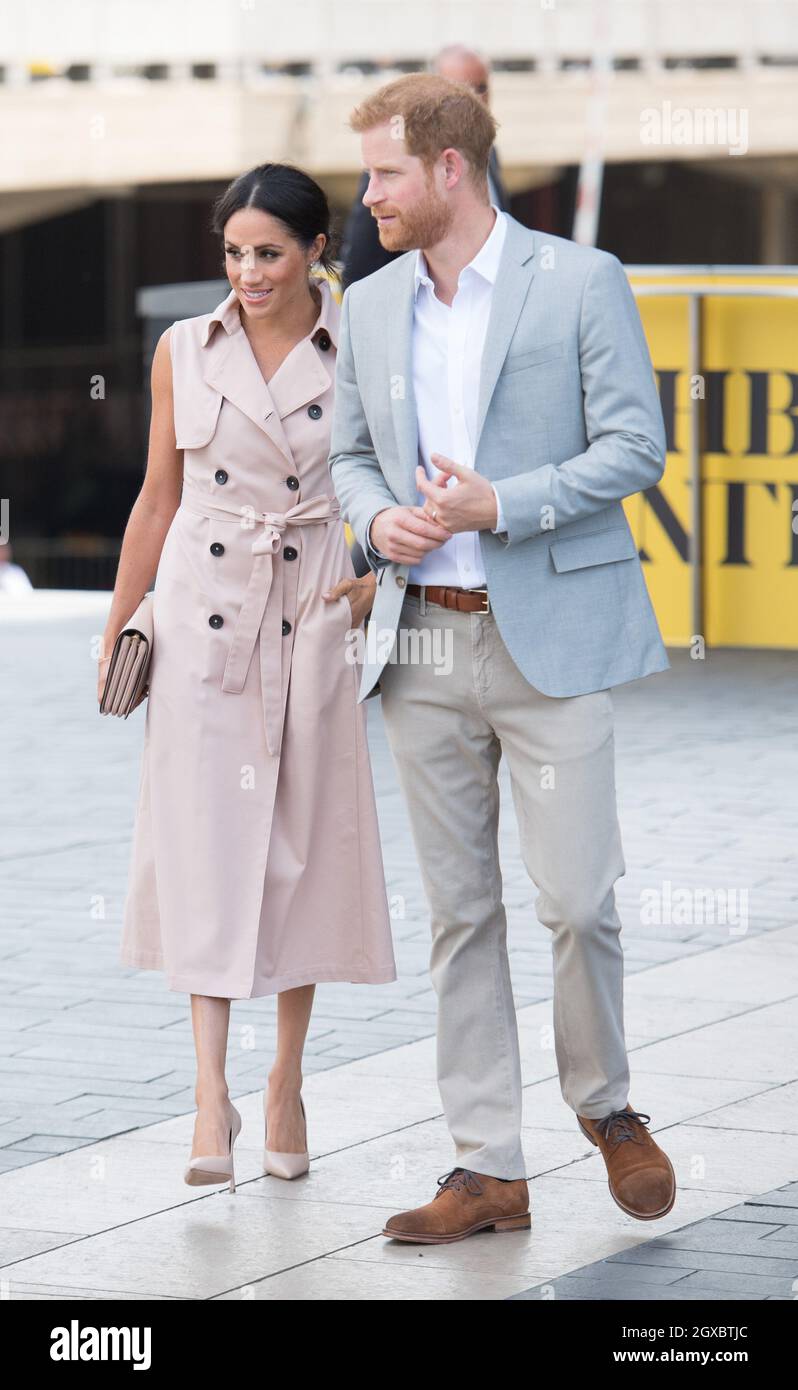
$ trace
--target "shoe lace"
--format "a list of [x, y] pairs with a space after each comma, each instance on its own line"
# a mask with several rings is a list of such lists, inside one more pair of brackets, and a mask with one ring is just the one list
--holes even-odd
[[470, 1170], [459, 1167], [456, 1167], [436, 1180], [439, 1188], [434, 1200], [441, 1195], [443, 1191], [449, 1188], [457, 1191], [463, 1186], [474, 1195], [481, 1195], [484, 1190], [475, 1173]]
[[635, 1132], [635, 1124], [646, 1124], [650, 1122], [651, 1116], [642, 1112], [637, 1112], [626, 1109], [612, 1112], [600, 1120], [595, 1122], [597, 1130], [601, 1133], [608, 1143], [621, 1143], [627, 1140], [640, 1143], [641, 1139]]

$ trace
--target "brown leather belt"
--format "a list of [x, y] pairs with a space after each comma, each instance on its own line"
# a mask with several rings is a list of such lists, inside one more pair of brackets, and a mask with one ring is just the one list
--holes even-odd
[[[430, 603], [463, 612], [474, 612], [487, 613], [491, 611], [489, 598], [487, 589], [468, 589], [460, 587], [427, 585], [423, 587], [426, 599]], [[422, 586], [414, 583], [408, 583], [405, 592], [420, 596], [422, 591]]]

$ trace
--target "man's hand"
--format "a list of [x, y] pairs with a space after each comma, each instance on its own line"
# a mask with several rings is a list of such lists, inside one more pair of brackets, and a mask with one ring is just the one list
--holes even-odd
[[[427, 499], [422, 510], [422, 515], [431, 517], [434, 510], [437, 514], [437, 521], [452, 534], [461, 532], [495, 528], [498, 521], [496, 499], [491, 483], [472, 468], [461, 465], [439, 454], [430, 454], [430, 461], [440, 470], [434, 482], [430, 482], [420, 464], [416, 470], [417, 488]], [[451, 477], [456, 477], [457, 485], [453, 487], [446, 486]]]
[[419, 563], [429, 551], [439, 547], [452, 538], [452, 533], [444, 526], [431, 520], [429, 514], [420, 507], [397, 506], [384, 509], [376, 514], [371, 523], [370, 534], [371, 541], [375, 548], [393, 562], [413, 565]]

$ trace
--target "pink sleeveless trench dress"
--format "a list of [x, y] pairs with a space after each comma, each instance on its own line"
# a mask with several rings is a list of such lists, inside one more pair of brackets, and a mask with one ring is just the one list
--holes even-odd
[[356, 703], [362, 659], [348, 660], [351, 610], [347, 596], [325, 602], [322, 591], [355, 573], [327, 464], [340, 310], [326, 280], [318, 280], [323, 302], [314, 330], [289, 353], [267, 386], [242, 327], [234, 291], [211, 313], [175, 322], [170, 331], [176, 443], [184, 452], [183, 494], [162, 549], [154, 587], [154, 640], [137, 811], [119, 957], [127, 966], [165, 970], [169, 989], [228, 998], [250, 998], [320, 981], [387, 982], [397, 979], [363, 704]]

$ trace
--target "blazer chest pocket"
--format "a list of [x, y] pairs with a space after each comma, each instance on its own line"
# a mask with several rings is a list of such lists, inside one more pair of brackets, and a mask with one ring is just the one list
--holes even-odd
[[631, 532], [625, 527], [615, 527], [602, 531], [588, 533], [555, 541], [550, 544], [550, 554], [557, 573], [637, 557], [637, 547]]
[[504, 374], [508, 374], [541, 364], [545, 362], [564, 357], [564, 345], [561, 339], [532, 349], [508, 354], [505, 360], [503, 368]]

